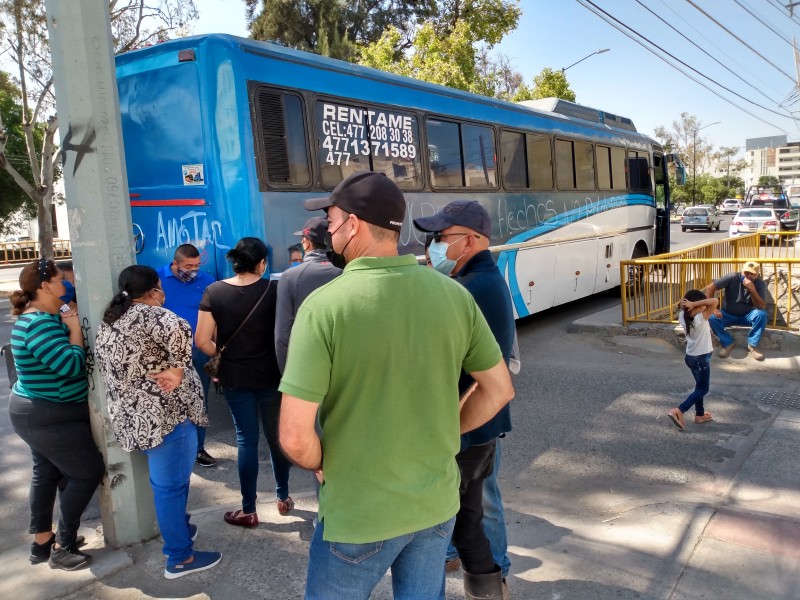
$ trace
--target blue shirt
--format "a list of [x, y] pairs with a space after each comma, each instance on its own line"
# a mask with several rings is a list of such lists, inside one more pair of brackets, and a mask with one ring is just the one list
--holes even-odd
[[157, 270], [166, 297], [164, 307], [187, 321], [190, 325], [194, 335], [197, 325], [199, 304], [207, 287], [216, 281], [209, 273], [200, 270], [194, 280], [188, 283], [183, 281], [172, 273], [171, 263]]
[[[453, 278], [465, 287], [471, 294], [486, 320], [501, 350], [504, 361], [508, 364], [514, 342], [515, 324], [511, 299], [507, 285], [488, 250], [477, 253]], [[461, 450], [477, 445], [485, 444], [511, 430], [510, 404], [506, 404], [493, 418], [480, 427], [461, 436]], [[463, 394], [475, 381], [467, 373], [463, 373], [459, 382], [459, 393]]]

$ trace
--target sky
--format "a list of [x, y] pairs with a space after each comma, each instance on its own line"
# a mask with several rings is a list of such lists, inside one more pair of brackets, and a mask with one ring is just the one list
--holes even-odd
[[[790, 0], [521, 0], [522, 15], [517, 28], [491, 51], [507, 56], [529, 84], [543, 68], [561, 69], [600, 49], [609, 49], [567, 69], [566, 75], [578, 103], [631, 118], [639, 131], [652, 136], [656, 127], [663, 126], [670, 130], [684, 112], [697, 117], [699, 125], [698, 138], [716, 147], [740, 147], [743, 154], [746, 139], [787, 134], [788, 141], [800, 141], [800, 123], [792, 115], [800, 116], [800, 102], [792, 39], [800, 36], [800, 5], [793, 19], [784, 6]], [[237, 0], [195, 0], [200, 16], [194, 27], [194, 33], [228, 33], [247, 37], [244, 2]], [[618, 20], [615, 25], [654, 50], [654, 54], [596, 15], [592, 5]], [[678, 72], [661, 58], [679, 66], [711, 90]], [[654, 48], [638, 35], [644, 36], [661, 49]]]

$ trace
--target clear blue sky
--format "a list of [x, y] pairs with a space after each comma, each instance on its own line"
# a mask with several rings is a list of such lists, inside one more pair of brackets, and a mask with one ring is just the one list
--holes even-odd
[[[560, 69], [603, 47], [611, 51], [591, 57], [565, 72], [579, 103], [631, 118], [639, 130], [650, 135], [659, 124], [669, 128], [683, 111], [698, 116], [701, 126], [719, 121], [698, 135], [716, 146], [744, 146], [746, 138], [786, 134], [791, 142], [800, 139], [800, 128], [795, 118], [786, 115], [786, 111], [800, 111], [800, 102], [791, 39], [796, 36], [800, 44], [800, 5], [794, 20], [789, 17], [782, 0], [690, 0], [720, 24], [716, 24], [685, 0], [591, 0], [594, 4], [697, 70], [747, 99], [738, 98], [697, 74], [692, 75], [751, 114], [742, 111], [686, 77], [581, 5], [589, 0], [521, 0], [523, 12], [518, 28], [494, 49], [509, 57], [528, 82], [545, 67]], [[221, 32], [245, 36], [244, 3], [236, 0], [196, 0], [201, 19], [194, 26], [195, 33]], [[718, 64], [646, 10], [646, 6], [723, 64]], [[749, 100], [782, 114], [774, 114], [750, 104]], [[746, 11], [745, 7], [766, 22], [774, 32]], [[722, 29], [727, 27], [741, 42]]]

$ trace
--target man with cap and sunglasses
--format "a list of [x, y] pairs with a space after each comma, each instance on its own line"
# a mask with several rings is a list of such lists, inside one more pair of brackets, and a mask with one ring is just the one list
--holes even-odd
[[[460, 451], [456, 458], [461, 471], [461, 507], [457, 516], [453, 537], [458, 556], [451, 548], [448, 553], [448, 570], [457, 568], [459, 554], [465, 573], [465, 581], [493, 591], [501, 584], [507, 594], [505, 582], [510, 566], [507, 550], [507, 536], [501, 495], [497, 481], [501, 456], [498, 440], [511, 430], [510, 406], [506, 405], [490, 420], [478, 429], [462, 434]], [[470, 292], [487, 321], [507, 363], [511, 356], [515, 335], [515, 323], [509, 290], [490, 253], [489, 247], [492, 228], [489, 214], [478, 201], [458, 200], [450, 203], [434, 216], [414, 219], [415, 228], [433, 234], [434, 239], [429, 248], [431, 266], [438, 271], [455, 279]], [[462, 373], [458, 391], [462, 393], [474, 383], [470, 374]]]
[[[297, 313], [280, 390], [283, 395], [279, 438], [287, 455], [301, 467], [317, 470], [321, 483], [318, 524], [311, 542], [305, 598], [366, 599], [389, 568], [396, 598], [444, 598], [444, 557], [459, 503], [457, 454], [460, 433], [482, 426], [513, 397], [513, 387], [497, 343], [474, 300], [462, 286], [430, 269], [419, 268], [414, 255], [399, 256], [397, 246], [407, 204], [398, 187], [382, 173], [356, 172], [339, 184], [328, 198], [306, 200], [307, 210], [327, 209], [329, 223], [327, 249], [346, 263], [343, 274], [310, 294]], [[477, 382], [459, 409], [458, 374], [464, 368]], [[321, 438], [314, 432], [317, 414], [322, 433]]]
[[278, 281], [275, 329], [275, 341], [276, 355], [280, 372], [284, 371], [291, 330], [299, 307], [310, 293], [340, 275], [342, 270], [332, 265], [325, 252], [325, 239], [329, 221], [324, 217], [313, 217], [307, 220], [302, 230], [293, 233], [300, 237], [303, 251], [303, 262], [296, 267], [285, 270]]
[[758, 361], [764, 360], [764, 354], [757, 348], [767, 324], [768, 315], [765, 309], [767, 292], [766, 285], [760, 276], [758, 263], [751, 260], [745, 263], [741, 271], [732, 273], [715, 280], [704, 289], [707, 298], [712, 298], [718, 290], [724, 290], [724, 296], [721, 310], [717, 309], [708, 320], [710, 327], [719, 340], [722, 347], [719, 352], [719, 357], [727, 358], [735, 345], [735, 340], [726, 330], [730, 325], [749, 326], [748, 343], [748, 352]]

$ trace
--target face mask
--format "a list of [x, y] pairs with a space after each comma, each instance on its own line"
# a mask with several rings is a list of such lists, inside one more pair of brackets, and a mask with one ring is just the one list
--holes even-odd
[[457, 261], [449, 258], [445, 255], [450, 245], [444, 242], [434, 242], [429, 245], [429, 255], [432, 267], [439, 272], [445, 275], [449, 276], [455, 268]]
[[191, 282], [195, 280], [198, 274], [198, 270], [186, 270], [178, 269], [177, 272], [178, 277], [184, 282], [187, 283]]
[[290, 264], [290, 268], [293, 267], [295, 267], [302, 264], [302, 261], [292, 261]]
[[325, 238], [326, 256], [333, 266], [342, 269], [345, 267], [347, 262], [344, 256], [344, 251], [352, 239], [351, 237], [343, 248], [341, 253], [336, 252], [333, 247], [332, 235], [338, 231], [346, 221], [345, 219], [334, 232], [325, 232]]
[[63, 304], [68, 304], [76, 299], [76, 292], [74, 287], [72, 283], [66, 279], [62, 281], [65, 289], [65, 293], [59, 297]]

